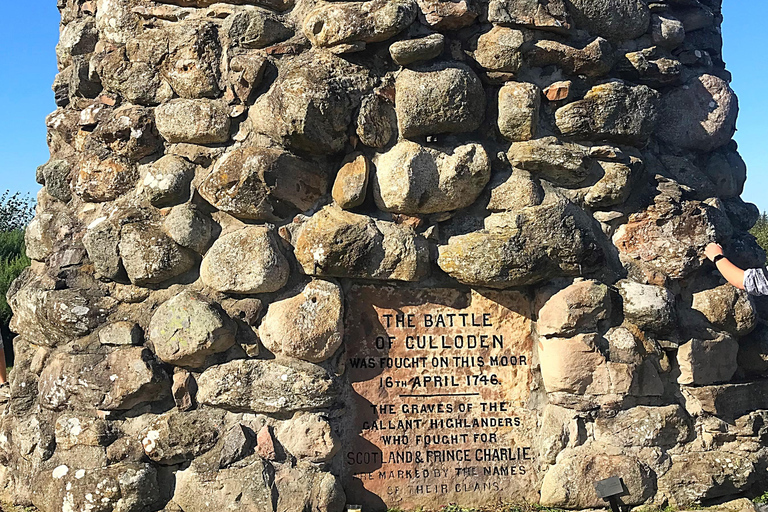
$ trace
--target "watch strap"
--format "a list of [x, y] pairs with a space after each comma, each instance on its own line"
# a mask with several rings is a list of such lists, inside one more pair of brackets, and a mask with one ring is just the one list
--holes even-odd
[[713, 263], [716, 264], [721, 260], [725, 258], [726, 257], [722, 254], [717, 254], [712, 260]]

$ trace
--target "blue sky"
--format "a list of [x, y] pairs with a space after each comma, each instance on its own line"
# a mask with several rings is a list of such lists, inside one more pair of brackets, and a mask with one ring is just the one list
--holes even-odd
[[[34, 179], [36, 167], [46, 162], [48, 157], [44, 119], [55, 107], [51, 85], [56, 72], [56, 64], [54, 48], [57, 41], [59, 17], [55, 0], [28, 0], [24, 2], [3, 1], [3, 20], [0, 24], [0, 189], [36, 193], [39, 188]], [[768, 41], [765, 37], [764, 20], [768, 19], [768, 3], [764, 0], [724, 0], [724, 54], [728, 67], [734, 77], [732, 85], [740, 99], [740, 113], [736, 138], [742, 155], [748, 166], [748, 179], [743, 198], [758, 205], [761, 210], [768, 210], [768, 127], [765, 120], [768, 115]]]

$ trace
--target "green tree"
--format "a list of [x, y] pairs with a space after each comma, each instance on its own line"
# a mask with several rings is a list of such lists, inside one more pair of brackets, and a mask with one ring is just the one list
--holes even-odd
[[0, 197], [0, 232], [9, 232], [23, 229], [31, 220], [34, 215], [34, 211], [35, 201], [28, 195], [23, 195], [18, 192], [12, 194], [7, 189]]
[[754, 227], [749, 231], [756, 239], [758, 243], [762, 248], [768, 252], [768, 213], [763, 212]]
[[26, 256], [24, 241], [24, 229], [34, 215], [34, 201], [27, 195], [23, 195], [17, 192], [12, 194], [7, 190], [0, 195], [0, 330], [7, 341], [9, 335], [8, 326], [12, 313], [6, 299], [6, 294], [11, 284], [31, 262]]
[[23, 230], [17, 230], [6, 232], [0, 232], [0, 326], [6, 329], [11, 317], [11, 311], [6, 299], [6, 294], [12, 282], [31, 262], [25, 253], [24, 238]]

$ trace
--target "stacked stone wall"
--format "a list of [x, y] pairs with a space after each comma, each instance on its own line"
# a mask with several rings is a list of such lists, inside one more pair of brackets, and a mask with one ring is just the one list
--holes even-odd
[[[0, 497], [48, 512], [237, 511], [340, 512], [347, 503], [363, 503], [365, 509], [525, 501], [572, 510], [605, 506], [591, 484], [609, 476], [622, 476], [627, 506], [704, 503], [766, 490], [768, 401], [768, 308], [722, 280], [701, 254], [708, 243], [718, 240], [739, 266], [763, 265], [766, 256], [748, 233], [759, 211], [740, 199], [747, 172], [733, 138], [738, 107], [722, 57], [720, 0], [373, 0], [362, 2], [299, 0], [57, 0], [62, 19], [54, 93], [58, 108], [46, 119], [51, 158], [36, 174], [43, 188], [25, 240], [33, 264], [10, 289], [15, 356], [10, 399], [0, 416]], [[382, 447], [386, 428], [415, 442], [447, 443], [439, 451]], [[465, 393], [433, 402], [419, 391], [442, 392], [447, 385]], [[479, 395], [487, 415], [454, 415], [470, 403]], [[431, 363], [450, 368], [436, 377], [424, 368]]]

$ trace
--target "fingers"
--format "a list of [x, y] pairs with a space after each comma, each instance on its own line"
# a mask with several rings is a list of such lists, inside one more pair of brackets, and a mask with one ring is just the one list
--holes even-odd
[[723, 254], [723, 248], [719, 244], [715, 243], [711, 243], [706, 246], [704, 253], [707, 258], [711, 260], [716, 256]]

